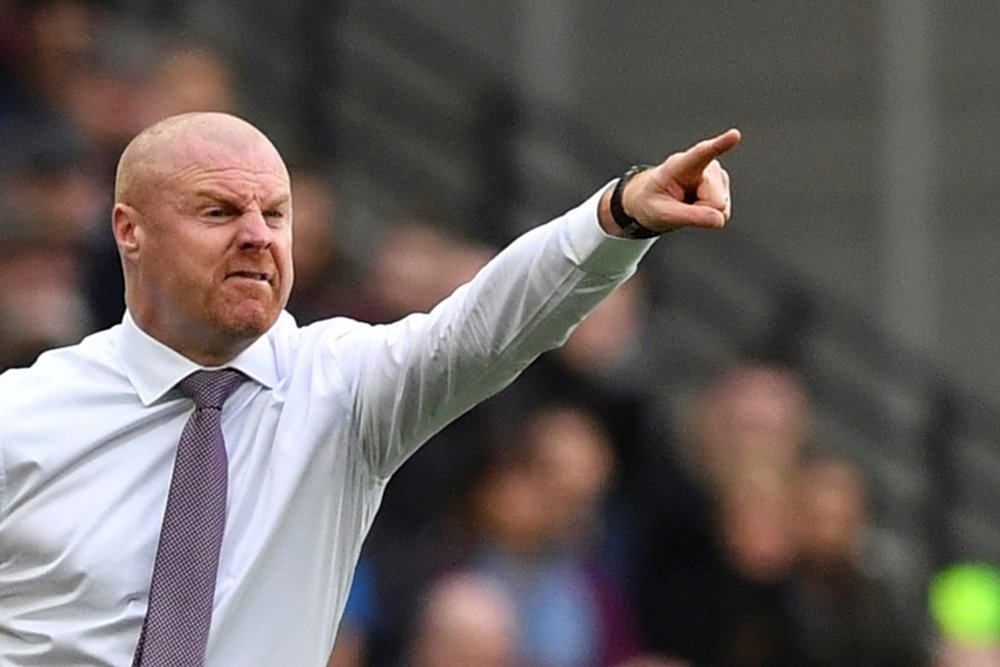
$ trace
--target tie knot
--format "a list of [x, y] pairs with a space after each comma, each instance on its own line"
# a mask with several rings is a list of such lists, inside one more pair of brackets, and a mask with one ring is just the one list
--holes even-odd
[[198, 408], [211, 408], [220, 409], [228, 398], [245, 379], [242, 373], [233, 369], [225, 369], [211, 371], [203, 370], [197, 371], [181, 380], [178, 386], [182, 392], [193, 400]]

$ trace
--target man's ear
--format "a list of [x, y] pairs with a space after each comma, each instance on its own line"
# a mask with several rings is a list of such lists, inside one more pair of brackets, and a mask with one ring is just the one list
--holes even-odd
[[123, 203], [115, 203], [112, 214], [112, 224], [114, 236], [122, 258], [135, 262], [139, 250], [141, 233], [139, 226], [139, 213], [135, 208]]

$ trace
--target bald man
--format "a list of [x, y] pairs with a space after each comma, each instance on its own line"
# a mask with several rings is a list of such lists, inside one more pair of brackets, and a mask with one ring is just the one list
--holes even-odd
[[144, 131], [123, 151], [117, 175], [112, 225], [125, 275], [127, 311], [121, 323], [68, 348], [45, 352], [32, 367], [0, 374], [0, 654], [4, 665], [324, 665], [342, 612], [359, 552], [390, 476], [419, 445], [464, 411], [505, 386], [539, 354], [562, 343], [576, 324], [629, 275], [660, 233], [681, 226], [720, 228], [730, 216], [728, 177], [715, 159], [741, 140], [736, 129], [706, 140], [650, 169], [634, 169], [566, 214], [516, 240], [468, 283], [431, 311], [377, 327], [338, 317], [301, 328], [283, 309], [292, 285], [293, 206], [287, 169], [273, 145], [257, 128], [228, 114], [196, 113], [169, 118]]

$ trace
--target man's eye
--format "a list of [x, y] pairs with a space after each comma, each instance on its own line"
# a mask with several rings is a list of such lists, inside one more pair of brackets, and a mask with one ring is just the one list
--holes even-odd
[[217, 206], [212, 206], [202, 209], [201, 216], [205, 219], [222, 222], [231, 218], [236, 214], [235, 210], [230, 207], [222, 205]]
[[263, 212], [268, 225], [275, 227], [284, 226], [286, 215], [284, 211], [278, 210], [271, 210]]

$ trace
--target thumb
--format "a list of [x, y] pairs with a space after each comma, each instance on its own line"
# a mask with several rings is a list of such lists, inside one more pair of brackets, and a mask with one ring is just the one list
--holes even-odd
[[699, 181], [703, 172], [711, 162], [740, 143], [742, 136], [738, 129], [733, 128], [712, 138], [701, 141], [685, 151], [675, 155], [670, 170], [675, 179], [682, 183], [695, 183]]

